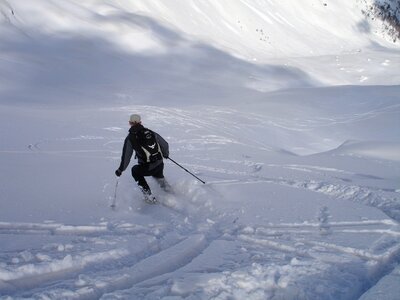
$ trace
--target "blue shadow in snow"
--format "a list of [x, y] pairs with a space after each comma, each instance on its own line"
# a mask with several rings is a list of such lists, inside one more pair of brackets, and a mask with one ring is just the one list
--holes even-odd
[[233, 100], [261, 98], [265, 97], [264, 90], [274, 90], [297, 87], [311, 87], [319, 84], [300, 69], [284, 66], [255, 64], [235, 57], [228, 53], [206, 44], [189, 42], [180, 34], [164, 26], [151, 18], [132, 13], [120, 13], [107, 16], [94, 15], [94, 20], [100, 25], [112, 22], [125, 24], [149, 35], [161, 46], [162, 51], [149, 53], [128, 51], [119, 47], [106, 38], [75, 34], [46, 34], [33, 31], [23, 35], [20, 30], [9, 30], [10, 34], [1, 36], [0, 51], [12, 58], [0, 65], [4, 68], [0, 72], [8, 77], [8, 88], [0, 92], [1, 103], [12, 103], [75, 104], [83, 102], [87, 104], [95, 103], [111, 104], [115, 103], [146, 104], [172, 103], [176, 104], [195, 103], [220, 105], [228, 104]]

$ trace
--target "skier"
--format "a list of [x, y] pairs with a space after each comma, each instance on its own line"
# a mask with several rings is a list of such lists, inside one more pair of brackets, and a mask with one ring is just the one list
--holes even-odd
[[166, 192], [170, 191], [170, 187], [164, 177], [163, 171], [164, 167], [163, 158], [168, 158], [169, 152], [169, 145], [160, 135], [146, 128], [142, 125], [140, 115], [136, 114], [131, 114], [129, 121], [130, 128], [129, 133], [124, 142], [120, 166], [114, 173], [119, 177], [125, 171], [129, 164], [134, 150], [135, 152], [135, 156], [138, 160], [138, 164], [132, 167], [132, 176], [137, 183], [144, 196], [144, 200], [149, 203], [157, 203], [156, 198], [152, 195], [151, 190], [144, 176], [152, 176]]

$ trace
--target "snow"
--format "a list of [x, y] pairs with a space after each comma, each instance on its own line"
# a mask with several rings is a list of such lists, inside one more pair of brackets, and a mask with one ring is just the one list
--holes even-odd
[[372, 288], [360, 298], [360, 300], [379, 299], [379, 298], [391, 300], [397, 299], [400, 292], [398, 283], [400, 278], [399, 277], [399, 268], [397, 267], [393, 272], [384, 277]]
[[[383, 32], [382, 21], [366, 17], [362, 12], [372, 1], [296, 1], [292, 3], [272, 0], [200, 1], [102, 1], [0, 0], [0, 268], [0, 299], [364, 299], [397, 299], [399, 294], [400, 220], [400, 47]], [[168, 140], [172, 158], [207, 183], [203, 184], [170, 161], [165, 161], [165, 175], [175, 192], [170, 194], [163, 192], [151, 178], [148, 182], [161, 205], [146, 205], [127, 170], [117, 182], [115, 175], [131, 112], [141, 114], [144, 124]], [[115, 199], [116, 209], [109, 208]]]

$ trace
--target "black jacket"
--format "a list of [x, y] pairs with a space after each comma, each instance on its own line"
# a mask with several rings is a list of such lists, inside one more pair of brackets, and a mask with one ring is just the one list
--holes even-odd
[[[146, 162], [146, 157], [141, 147], [138, 143], [136, 138], [136, 134], [139, 130], [144, 129], [143, 125], [138, 124], [131, 127], [128, 135], [125, 139], [121, 159], [121, 163], [118, 169], [122, 172], [127, 168], [129, 164], [134, 150], [139, 164], [149, 164], [149, 169], [155, 168], [157, 166], [162, 163], [162, 159], [155, 162], [149, 163]], [[160, 147], [163, 157], [167, 158], [169, 155], [169, 145], [160, 135], [153, 131], [156, 137], [156, 139]]]

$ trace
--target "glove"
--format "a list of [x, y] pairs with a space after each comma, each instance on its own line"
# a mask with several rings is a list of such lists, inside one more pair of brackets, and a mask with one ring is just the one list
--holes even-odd
[[118, 177], [120, 177], [122, 173], [123, 172], [119, 169], [118, 168], [115, 172], [115, 175]]

